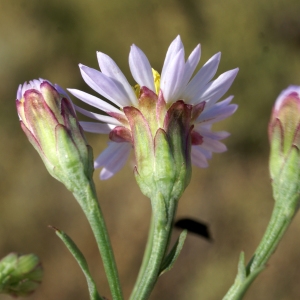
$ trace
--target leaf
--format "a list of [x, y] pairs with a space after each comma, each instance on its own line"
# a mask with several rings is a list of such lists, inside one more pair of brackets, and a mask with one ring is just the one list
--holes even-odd
[[180, 235], [178, 239], [168, 255], [165, 258], [161, 266], [160, 275], [168, 271], [172, 268], [180, 253], [184, 244], [187, 234], [187, 230], [184, 230]]
[[222, 300], [242, 300], [243, 297], [251, 284], [262, 270], [264, 269], [264, 265], [263, 267], [259, 267], [255, 270], [248, 274], [246, 269], [244, 252], [241, 252], [239, 259], [238, 266], [238, 272], [236, 276], [235, 281], [233, 285], [229, 290]]
[[97, 290], [95, 283], [90, 273], [87, 262], [81, 251], [79, 250], [77, 246], [73, 241], [67, 234], [52, 226], [48, 226], [53, 229], [54, 229], [58, 237], [62, 240], [73, 256], [79, 265], [86, 278], [88, 286], [90, 297], [91, 300], [104, 300], [104, 298], [100, 297]]

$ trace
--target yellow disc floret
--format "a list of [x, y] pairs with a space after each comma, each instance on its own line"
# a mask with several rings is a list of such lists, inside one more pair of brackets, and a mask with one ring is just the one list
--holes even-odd
[[157, 95], [158, 95], [160, 88], [160, 75], [157, 71], [152, 68], [152, 71], [154, 79], [155, 91]]

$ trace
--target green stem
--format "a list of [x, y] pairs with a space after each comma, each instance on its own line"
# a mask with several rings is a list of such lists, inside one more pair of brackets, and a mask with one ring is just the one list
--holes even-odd
[[[153, 206], [154, 211], [153, 214], [155, 218], [153, 218], [153, 230], [154, 231], [150, 230], [150, 235], [144, 258], [140, 272], [132, 294], [130, 297], [130, 300], [144, 300], [148, 299], [160, 274], [161, 266], [163, 260], [168, 246], [170, 233], [172, 229], [173, 218], [175, 214], [176, 208], [176, 201], [170, 199], [169, 202], [168, 212], [161, 210], [161, 205]], [[161, 199], [151, 199], [151, 202], [157, 204], [157, 201], [164, 201]], [[158, 215], [164, 215], [162, 218]], [[153, 238], [150, 237], [153, 233]]]
[[80, 185], [80, 187], [73, 189], [73, 193], [75, 197], [79, 203], [85, 214], [91, 227], [95, 237], [102, 259], [105, 271], [113, 298], [115, 300], [122, 300], [123, 298], [117, 269], [110, 241], [102, 212], [98, 202], [96, 193], [95, 188], [93, 183], [87, 181], [85, 185]]
[[153, 215], [151, 218], [149, 231], [148, 236], [148, 238], [144, 254], [142, 262], [137, 279], [135, 285], [133, 289], [132, 294], [133, 295], [135, 294], [138, 287], [139, 286], [146, 268], [148, 264], [151, 253], [153, 243], [154, 231], [154, 220]]
[[276, 249], [282, 237], [286, 231], [291, 222], [293, 218], [293, 211], [289, 210], [285, 210], [279, 205], [275, 205], [275, 206], [269, 223], [265, 233], [259, 245], [252, 258], [248, 264], [246, 270], [248, 275], [257, 269], [264, 266], [267, 262]]
[[166, 230], [157, 227], [154, 231], [154, 236], [151, 254], [146, 268], [137, 286], [136, 291], [129, 299], [136, 300], [143, 300], [148, 299], [153, 288], [157, 280], [159, 273], [161, 264], [165, 253], [166, 247], [167, 237], [168, 235]]
[[282, 207], [279, 203], [275, 203], [275, 205], [270, 221], [263, 237], [253, 256], [247, 266], [244, 270], [244, 276], [238, 274], [235, 282], [229, 290], [223, 299], [224, 300], [238, 300], [242, 299], [244, 295], [254, 280], [260, 273], [264, 268], [267, 262], [276, 249], [281, 239], [286, 231], [292, 220], [296, 210], [292, 208], [286, 207]]

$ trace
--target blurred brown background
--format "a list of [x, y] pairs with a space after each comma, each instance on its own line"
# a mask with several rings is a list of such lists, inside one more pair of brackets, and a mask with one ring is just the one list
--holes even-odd
[[[0, 0], [0, 135], [1, 139], [0, 174], [0, 257], [12, 251], [24, 253], [34, 252], [42, 259], [45, 271], [44, 281], [39, 290], [27, 299], [33, 300], [68, 299], [88, 299], [87, 287], [81, 271], [63, 244], [47, 226], [51, 224], [67, 232], [76, 242], [87, 258], [101, 293], [110, 298], [108, 287], [95, 243], [88, 224], [73, 197], [61, 184], [50, 177], [37, 154], [19, 127], [14, 101], [18, 84], [40, 76], [60, 85], [92, 92], [81, 79], [77, 64], [81, 63], [97, 68], [96, 51], [101, 51], [111, 56], [129, 78], [128, 56], [130, 44], [134, 43], [144, 50], [154, 68], [160, 71], [168, 45], [179, 33], [189, 54], [199, 41], [202, 45], [201, 65], [216, 52], [222, 51], [222, 58], [218, 73], [237, 67], [241, 69], [229, 93], [235, 95], [234, 102], [239, 104], [239, 109], [233, 117], [219, 124], [214, 128], [230, 131], [232, 135], [226, 141], [229, 152], [214, 155], [208, 169], [193, 169], [192, 181], [179, 203], [178, 217], [191, 217], [209, 223], [214, 242], [210, 243], [194, 235], [189, 235], [181, 255], [172, 271], [161, 277], [150, 299], [199, 299], [210, 300], [221, 299], [234, 280], [239, 253], [244, 250], [249, 260], [268, 222], [273, 205], [268, 172], [268, 154], [267, 125], [272, 105], [279, 92], [290, 84], [300, 84], [300, 0], [260, 1], [226, 0], [222, 1], [194, 0], [96, 0], [74, 1]], [[125, 296], [128, 297], [137, 274], [146, 238], [150, 214], [149, 200], [140, 194], [129, 164], [111, 180], [102, 182], [98, 180], [99, 169], [94, 173], [99, 197], [111, 236]], [[300, 299], [300, 216], [297, 216], [265, 271], [254, 283], [245, 298], [271, 300]], [[106, 144], [107, 138], [92, 134], [87, 136], [97, 156]], [[1, 300], [12, 299], [8, 296], [0, 295]], [[174, 239], [180, 232], [175, 229]]]

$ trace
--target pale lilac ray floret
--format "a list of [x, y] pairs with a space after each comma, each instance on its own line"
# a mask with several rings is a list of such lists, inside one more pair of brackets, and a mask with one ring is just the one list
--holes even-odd
[[178, 35], [168, 48], [160, 77], [157, 72], [153, 70], [145, 54], [137, 46], [132, 45], [129, 56], [129, 65], [131, 73], [138, 86], [132, 87], [114, 61], [105, 54], [98, 51], [97, 55], [100, 71], [88, 67], [81, 64], [79, 66], [84, 81], [94, 90], [112, 103], [89, 94], [75, 89], [68, 89], [70, 93], [84, 102], [101, 110], [102, 114], [93, 113], [79, 107], [75, 106], [77, 111], [98, 121], [96, 122], [81, 122], [83, 129], [88, 132], [103, 134], [108, 134], [110, 138], [108, 146], [98, 157], [95, 162], [95, 168], [103, 168], [100, 174], [102, 180], [110, 178], [124, 166], [132, 148], [132, 143], [128, 121], [123, 111], [123, 107], [132, 106], [139, 109], [139, 90], [145, 88], [153, 92], [164, 100], [167, 109], [174, 103], [179, 100], [194, 107], [201, 107], [201, 111], [192, 122], [193, 128], [191, 135], [192, 146], [191, 151], [191, 162], [198, 167], [204, 168], [208, 166], [207, 160], [211, 158], [213, 152], [219, 153], [226, 151], [226, 146], [220, 141], [230, 135], [226, 131], [213, 132], [211, 128], [213, 123], [223, 120], [233, 114], [237, 108], [237, 104], [231, 104], [232, 95], [220, 102], [216, 102], [228, 91], [238, 72], [237, 68], [224, 73], [214, 80], [212, 80], [216, 73], [220, 60], [221, 54], [217, 53], [209, 59], [193, 78], [192, 76], [200, 60], [201, 52], [200, 44], [195, 48], [186, 61], [183, 43]]
[[300, 98], [300, 86], [290, 85], [290, 86], [281, 92], [277, 98], [275, 102], [275, 107], [273, 108], [277, 111], [279, 110], [282, 104], [287, 97], [291, 95], [295, 95], [296, 97]]

